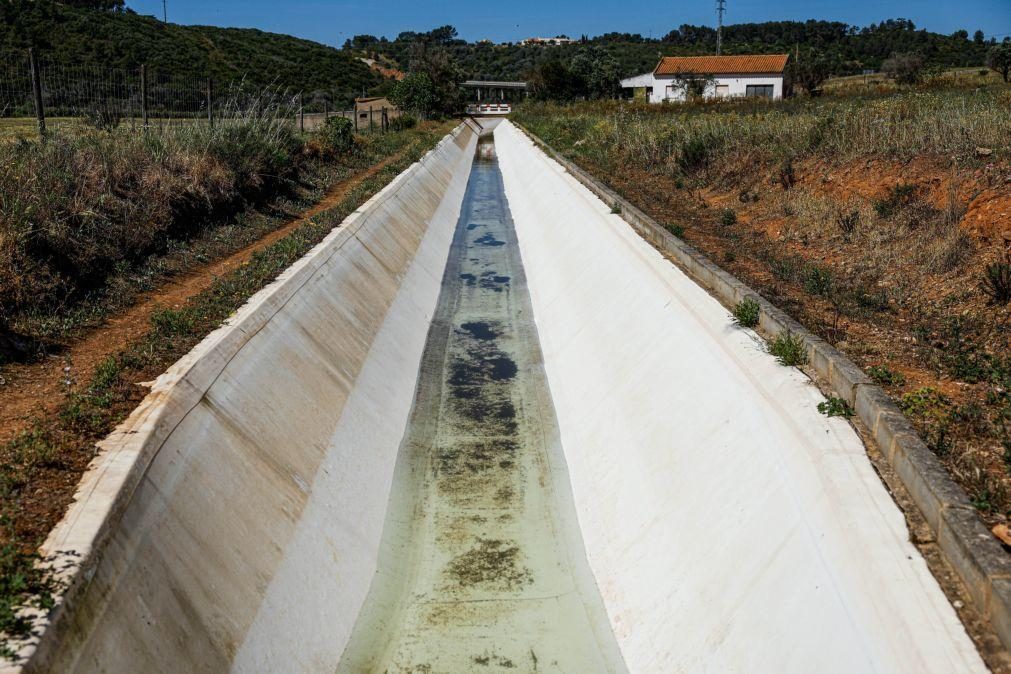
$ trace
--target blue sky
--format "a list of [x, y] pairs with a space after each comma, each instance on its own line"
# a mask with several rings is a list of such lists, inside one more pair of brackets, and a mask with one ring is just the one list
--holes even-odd
[[[515, 41], [530, 36], [598, 34], [611, 31], [639, 33], [659, 37], [682, 23], [715, 25], [714, 0], [617, 2], [612, 0], [506, 0], [498, 4], [487, 0], [382, 0], [378, 2], [330, 2], [312, 0], [167, 0], [169, 20], [177, 23], [260, 28], [267, 31], [285, 33], [337, 46], [355, 33], [392, 36], [407, 30], [421, 31], [452, 23], [467, 40]], [[1000, 38], [1011, 32], [1011, 0], [731, 0], [727, 0], [726, 23], [775, 20], [827, 19], [863, 25], [889, 18], [909, 18], [919, 27], [947, 34], [962, 27], [972, 33], [977, 29]], [[140, 13], [162, 16], [162, 0], [127, 0], [129, 7]]]

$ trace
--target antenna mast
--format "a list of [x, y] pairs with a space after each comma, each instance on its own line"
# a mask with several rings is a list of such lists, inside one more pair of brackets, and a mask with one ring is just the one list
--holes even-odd
[[717, 43], [716, 50], [717, 55], [721, 55], [722, 43], [723, 16], [726, 10], [726, 0], [716, 0], [716, 6], [718, 18]]

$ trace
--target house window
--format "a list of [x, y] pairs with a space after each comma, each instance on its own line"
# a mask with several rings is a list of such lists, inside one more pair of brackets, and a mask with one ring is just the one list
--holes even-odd
[[746, 97], [759, 97], [772, 98], [774, 94], [774, 85], [746, 85]]
[[729, 97], [730, 94], [729, 89], [729, 85], [722, 84], [720, 85], [716, 85], [715, 93], [716, 97], [720, 98]]
[[359, 114], [359, 118], [362, 119], [367, 119], [369, 115], [368, 114], [367, 112], [362, 112]]

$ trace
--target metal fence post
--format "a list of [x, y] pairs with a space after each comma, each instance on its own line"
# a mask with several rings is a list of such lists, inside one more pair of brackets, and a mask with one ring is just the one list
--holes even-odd
[[381, 127], [383, 132], [386, 133], [388, 130], [388, 123], [387, 110], [385, 106], [382, 106], [381, 113]]
[[369, 109], [369, 131], [371, 134], [374, 130], [373, 108], [370, 104]]
[[354, 120], [354, 126], [356, 134], [359, 130], [359, 126], [358, 109], [356, 104], [352, 109], [352, 116]]
[[34, 103], [40, 138], [45, 138], [46, 134], [46, 124], [43, 103], [41, 78], [39, 68], [34, 56], [34, 52], [31, 48], [28, 50]]
[[213, 128], [213, 87], [212, 78], [208, 77], [206, 86], [207, 106], [207, 112], [209, 125]]
[[303, 96], [302, 92], [299, 92], [299, 124], [300, 132], [304, 133], [305, 129], [304, 121], [304, 103]]
[[141, 64], [140, 69], [141, 109], [143, 129], [147, 129], [149, 124], [148, 111], [148, 102], [147, 98], [148, 94], [147, 85], [146, 64]]
[[329, 116], [329, 108], [328, 101], [324, 99], [323, 104], [323, 125], [325, 126], [328, 120]]

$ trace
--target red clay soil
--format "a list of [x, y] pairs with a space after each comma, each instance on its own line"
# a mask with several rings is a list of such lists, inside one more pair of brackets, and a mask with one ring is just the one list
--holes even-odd
[[207, 289], [215, 280], [246, 262], [258, 251], [266, 248], [286, 236], [313, 217], [336, 206], [350, 191], [400, 157], [398, 152], [354, 176], [333, 186], [322, 200], [282, 226], [253, 243], [223, 258], [195, 268], [181, 277], [170, 281], [154, 291], [139, 296], [135, 304], [68, 345], [64, 352], [35, 363], [6, 365], [3, 371], [4, 384], [0, 388], [0, 444], [5, 443], [27, 428], [35, 415], [53, 413], [65, 398], [65, 394], [77, 384], [89, 382], [98, 365], [150, 331], [150, 317], [159, 309], [179, 307], [192, 297]]

